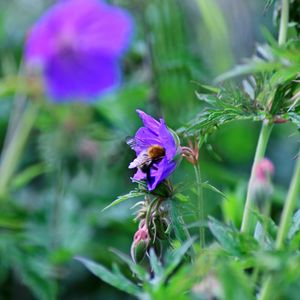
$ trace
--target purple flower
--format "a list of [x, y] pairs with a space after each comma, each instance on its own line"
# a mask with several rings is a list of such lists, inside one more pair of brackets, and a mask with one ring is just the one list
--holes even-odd
[[56, 100], [67, 100], [71, 98], [81, 99], [94, 97], [116, 86], [120, 80], [120, 72], [118, 64], [119, 59], [129, 43], [132, 29], [131, 17], [125, 11], [97, 0], [65, 0], [56, 4], [34, 25], [28, 36], [25, 49], [25, 62], [30, 71], [38, 69], [42, 73], [46, 90]]
[[159, 122], [139, 109], [137, 112], [144, 123], [144, 127], [141, 127], [136, 133], [134, 138], [129, 140], [128, 143], [136, 153], [137, 157], [134, 161], [130, 163], [129, 168], [136, 168], [138, 169], [133, 178], [136, 180], [146, 180], [148, 187], [150, 191], [154, 190], [158, 184], [168, 177], [176, 168], [176, 164], [175, 157], [178, 153], [179, 149], [179, 145], [177, 145], [173, 135], [166, 125], [164, 120], [161, 118]]

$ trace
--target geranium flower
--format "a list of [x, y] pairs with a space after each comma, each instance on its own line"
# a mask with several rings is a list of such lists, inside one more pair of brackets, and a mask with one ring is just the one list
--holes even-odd
[[129, 168], [136, 168], [138, 169], [133, 178], [138, 181], [142, 180], [146, 180], [149, 191], [154, 190], [158, 184], [168, 177], [175, 170], [176, 166], [175, 158], [179, 151], [180, 147], [176, 142], [174, 136], [166, 125], [164, 120], [161, 118], [159, 122], [147, 114], [140, 110], [136, 110], [143, 122], [144, 126], [137, 131], [134, 138], [129, 140], [128, 143], [136, 153], [137, 157], [134, 161], [130, 163]]
[[59, 101], [72, 98], [79, 99], [91, 98], [107, 91], [118, 84], [120, 79], [120, 70], [118, 64], [119, 59], [128, 45], [132, 29], [131, 18], [125, 11], [97, 0], [66, 0], [58, 3], [48, 10], [33, 27], [29, 33], [25, 48], [25, 62], [28, 70], [39, 70], [42, 74], [46, 91], [55, 99]]

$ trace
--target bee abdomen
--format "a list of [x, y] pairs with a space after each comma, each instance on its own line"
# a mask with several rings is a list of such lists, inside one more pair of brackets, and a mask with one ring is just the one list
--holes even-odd
[[158, 145], [152, 145], [154, 146], [150, 146], [147, 150], [147, 152], [150, 158], [154, 160], [157, 159], [161, 158], [165, 156], [165, 150], [162, 146]]

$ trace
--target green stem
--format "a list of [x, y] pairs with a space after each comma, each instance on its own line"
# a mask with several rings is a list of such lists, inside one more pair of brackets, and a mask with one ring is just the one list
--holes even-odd
[[37, 115], [38, 109], [37, 105], [33, 104], [29, 104], [29, 106], [24, 112], [15, 130], [9, 143], [3, 152], [1, 156], [0, 171], [0, 199], [6, 195], [9, 182], [18, 164], [21, 153], [28, 137], [33, 126]]
[[199, 163], [198, 163], [194, 165], [195, 176], [196, 180], [197, 195], [198, 213], [198, 219], [200, 224], [199, 227], [200, 247], [200, 249], [203, 249], [205, 246], [205, 229], [203, 225], [205, 219], [204, 214], [204, 208], [203, 193], [202, 184], [201, 173]]
[[[300, 177], [300, 157], [298, 157], [298, 160], [290, 186], [282, 215], [277, 235], [275, 246], [276, 249], [280, 249], [282, 246], [288, 232], [288, 228], [295, 204], [297, 196], [299, 192], [300, 188], [299, 175]], [[285, 44], [287, 38], [287, 34], [289, 18], [289, 0], [282, 0], [282, 5], [280, 25], [279, 31], [278, 42], [279, 46]], [[272, 290], [273, 286], [273, 278], [270, 274], [266, 279], [263, 284], [259, 298], [259, 300], [266, 300], [270, 299], [270, 294]]]
[[263, 122], [258, 141], [256, 150], [253, 164], [249, 181], [248, 186], [246, 201], [244, 209], [243, 218], [241, 227], [241, 231], [244, 232], [248, 232], [250, 229], [251, 222], [252, 202], [253, 202], [252, 195], [253, 185], [255, 177], [255, 169], [257, 164], [260, 160], [264, 158], [271, 131], [272, 131], [273, 125], [270, 124], [265, 121], [266, 122]]
[[283, 243], [287, 235], [292, 215], [296, 203], [297, 197], [300, 191], [300, 155], [299, 153], [296, 167], [293, 176], [285, 203], [282, 215], [276, 240], [276, 249], [281, 249], [283, 245]]
[[[291, 222], [292, 215], [296, 204], [297, 198], [300, 192], [300, 154], [297, 160], [297, 162], [292, 179], [287, 196], [284, 207], [277, 235], [275, 246], [276, 250], [282, 249], [283, 245], [288, 233], [289, 226]], [[273, 288], [273, 277], [269, 275], [263, 285], [259, 300], [265, 300], [270, 299], [270, 294]]]
[[289, 0], [282, 0], [282, 7], [280, 24], [278, 40], [278, 44], [281, 46], [282, 45], [286, 42], [287, 36], [288, 25], [289, 17]]

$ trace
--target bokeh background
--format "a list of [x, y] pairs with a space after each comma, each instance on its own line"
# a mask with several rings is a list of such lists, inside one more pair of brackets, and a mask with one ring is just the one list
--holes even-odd
[[[276, 37], [273, 9], [265, 10], [266, 1], [256, 0], [186, 0], [113, 0], [108, 2], [121, 6], [131, 13], [135, 21], [135, 33], [130, 47], [123, 61], [123, 83], [119, 88], [90, 105], [76, 103], [62, 104], [44, 103], [10, 186], [10, 196], [0, 202], [0, 299], [75, 299], [131, 299], [131, 297], [112, 288], [89, 273], [74, 257], [78, 255], [89, 257], [107, 266], [115, 262], [120, 264], [123, 272], [130, 273], [109, 249], [114, 248], [128, 254], [137, 224], [133, 222], [134, 210], [129, 209], [137, 200], [127, 202], [101, 213], [102, 209], [118, 196], [126, 193], [135, 187], [129, 178], [134, 174], [127, 168], [134, 155], [125, 142], [126, 137], [132, 135], [141, 124], [135, 111], [138, 107], [157, 117], [164, 116], [170, 127], [176, 130], [204, 108], [195, 95], [199, 83], [212, 84], [215, 77], [254, 54], [256, 44], [264, 42], [263, 27]], [[260, 124], [244, 121], [225, 125], [212, 134], [200, 151], [201, 167], [204, 179], [227, 195], [227, 200], [210, 191], [205, 191], [206, 213], [218, 217], [223, 212], [225, 218], [234, 220], [235, 225], [240, 225], [247, 182], [256, 145]], [[45, 10], [56, 1], [42, 0], [0, 0], [0, 147], [4, 145], [12, 108], [22, 102], [22, 93], [16, 84], [22, 59], [24, 41], [29, 28]], [[299, 142], [295, 127], [289, 124], [280, 124], [274, 129], [267, 153], [268, 157], [274, 162], [276, 170], [274, 178], [273, 213], [276, 219], [276, 208], [281, 202], [290, 177]], [[187, 162], [183, 162], [172, 178], [176, 186], [193, 180], [193, 170]], [[185, 218], [192, 223], [187, 213]], [[185, 195], [184, 184], [181, 193]]]

